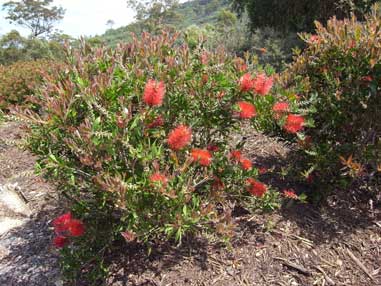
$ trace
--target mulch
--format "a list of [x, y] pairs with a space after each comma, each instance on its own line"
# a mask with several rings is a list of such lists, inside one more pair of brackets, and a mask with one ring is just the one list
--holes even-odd
[[52, 232], [50, 225], [51, 220], [61, 211], [57, 198], [55, 188], [34, 173], [35, 157], [23, 148], [25, 134], [22, 124], [15, 122], [0, 123], [0, 186], [16, 186], [31, 211], [31, 216], [11, 212], [6, 206], [0, 205], [0, 218], [6, 218], [16, 220], [20, 220], [23, 224], [0, 236], [0, 285], [9, 286], [47, 286], [53, 285], [60, 280], [60, 274], [57, 251], [51, 246]]

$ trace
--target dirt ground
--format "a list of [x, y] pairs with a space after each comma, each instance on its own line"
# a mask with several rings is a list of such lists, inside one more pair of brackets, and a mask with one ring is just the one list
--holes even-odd
[[[135, 244], [123, 245], [115, 249], [110, 256], [111, 273], [107, 282], [107, 286], [132, 285], [141, 286], [156, 285], [260, 285], [301, 286], [314, 285], [377, 286], [381, 284], [381, 208], [378, 204], [370, 207], [367, 201], [360, 203], [352, 193], [348, 191], [331, 196], [327, 204], [318, 208], [311, 205], [294, 203], [286, 205], [274, 213], [250, 215], [238, 212], [235, 217], [237, 225], [236, 234], [229, 248], [204, 237], [187, 237], [181, 246], [177, 247], [169, 243], [153, 245], [152, 255], [148, 256], [145, 248]], [[0, 204], [0, 218], [10, 217], [22, 220], [22, 224], [0, 236], [0, 285], [28, 285], [51, 286], [61, 285], [58, 264], [57, 253], [51, 246], [52, 231], [49, 227], [50, 220], [60, 213], [54, 188], [33, 174], [34, 156], [22, 150], [18, 145], [22, 142], [23, 132], [17, 122], [0, 123], [0, 186], [17, 183], [19, 189], [26, 199], [26, 203], [31, 212], [30, 216], [14, 214]], [[292, 147], [260, 134], [250, 134], [246, 139], [248, 144], [246, 151], [258, 166], [279, 169], [287, 160]], [[270, 174], [260, 178], [269, 185], [290, 184], [274, 177]]]
[[57, 251], [51, 247], [52, 232], [48, 225], [59, 211], [57, 207], [57, 198], [54, 188], [34, 174], [34, 166], [36, 158], [22, 148], [24, 133], [19, 123], [8, 122], [0, 124], [0, 197], [4, 197], [4, 192], [9, 192], [9, 196], [0, 201], [0, 220], [3, 230], [0, 235], [0, 285], [5, 286], [30, 286], [59, 285], [60, 277]]

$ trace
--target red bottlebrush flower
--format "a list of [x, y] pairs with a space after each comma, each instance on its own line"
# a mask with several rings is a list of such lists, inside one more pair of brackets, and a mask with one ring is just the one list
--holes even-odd
[[207, 146], [207, 150], [211, 152], [217, 152], [219, 149], [220, 148], [216, 145], [211, 144]]
[[191, 141], [192, 135], [191, 129], [188, 127], [184, 125], [180, 125], [171, 131], [168, 136], [168, 144], [172, 150], [179, 150], [183, 148], [188, 145]]
[[230, 158], [235, 161], [240, 161], [242, 157], [242, 155], [241, 151], [237, 150], [233, 150], [230, 154]]
[[147, 83], [145, 87], [143, 98], [144, 101], [147, 105], [152, 106], [158, 106], [162, 105], [164, 97], [165, 91], [165, 87], [164, 82], [160, 81], [160, 82], [150, 79]]
[[255, 116], [256, 116], [256, 109], [254, 105], [248, 102], [247, 102], [242, 101], [237, 103], [238, 106], [240, 111], [239, 112], [239, 117], [243, 119], [249, 119]]
[[148, 129], [159, 127], [164, 125], [164, 120], [162, 116], [163, 115], [160, 115], [154, 119], [151, 123], [147, 124], [147, 128], [150, 128]]
[[56, 233], [59, 234], [63, 233], [63, 232], [67, 231], [68, 224], [72, 219], [72, 214], [69, 212], [60, 216], [54, 220], [53, 221], [52, 223]]
[[240, 162], [242, 169], [247, 171], [252, 169], [252, 163], [249, 159], [243, 158], [240, 161]]
[[268, 77], [263, 73], [258, 75], [257, 75], [255, 79], [253, 81], [253, 87], [255, 92], [263, 96], [268, 94], [271, 89], [273, 85], [273, 77]]
[[154, 184], [158, 184], [162, 187], [166, 187], [168, 181], [167, 177], [159, 172], [157, 172], [153, 174], [149, 177], [149, 180]]
[[83, 222], [77, 219], [74, 219], [70, 220], [67, 226], [67, 229], [70, 235], [74, 237], [78, 237], [83, 235], [85, 231], [85, 228]]
[[193, 149], [191, 153], [192, 159], [197, 162], [201, 165], [204, 166], [208, 166], [210, 165], [212, 161], [212, 157], [211, 153], [207, 150], [199, 149]]
[[289, 190], [285, 190], [283, 191], [283, 195], [287, 198], [293, 199], [295, 200], [299, 199], [298, 195], [294, 192], [295, 191], [291, 189]]
[[240, 84], [240, 89], [242, 92], [246, 92], [251, 90], [252, 89], [254, 84], [253, 81], [252, 77], [250, 73], [246, 73], [241, 77], [239, 82]]
[[250, 178], [246, 181], [249, 185], [247, 189], [251, 194], [257, 197], [263, 197], [263, 196], [267, 191], [267, 186], [260, 182], [255, 180], [255, 179]]
[[296, 133], [300, 131], [304, 128], [303, 125], [305, 121], [305, 120], [302, 116], [298, 115], [291, 114], [287, 116], [287, 117], [285, 125], [283, 127], [287, 132], [292, 133]]
[[274, 118], [276, 119], [280, 119], [282, 115], [288, 112], [289, 110], [289, 104], [286, 102], [278, 102], [274, 104], [272, 109], [274, 113]]
[[62, 236], [58, 236], [54, 238], [53, 243], [55, 247], [60, 248], [61, 248], [67, 245], [69, 241], [70, 240], [66, 237]]
[[279, 113], [285, 113], [289, 111], [289, 104], [286, 102], [278, 102], [274, 104], [272, 110], [274, 111], [272, 112]]

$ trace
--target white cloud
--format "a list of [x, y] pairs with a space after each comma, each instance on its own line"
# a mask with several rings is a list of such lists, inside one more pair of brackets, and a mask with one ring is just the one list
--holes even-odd
[[[55, 0], [53, 4], [62, 6], [66, 11], [64, 19], [56, 27], [65, 33], [76, 37], [83, 35], [89, 36], [91, 35], [102, 34], [107, 28], [106, 24], [107, 20], [112, 19], [115, 23], [114, 28], [127, 25], [133, 21], [133, 11], [127, 7], [126, 0], [59, 0]], [[0, 34], [4, 34], [12, 29], [22, 30], [24, 35], [28, 32], [17, 27], [19, 26], [10, 25], [5, 18], [6, 12], [0, 10]], [[0, 0], [0, 4], [7, 2], [4, 0]]]

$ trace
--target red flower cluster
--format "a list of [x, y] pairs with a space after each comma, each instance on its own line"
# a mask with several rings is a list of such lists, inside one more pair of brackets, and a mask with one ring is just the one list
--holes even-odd
[[289, 104], [286, 102], [278, 102], [273, 105], [272, 110], [274, 113], [274, 118], [277, 119], [278, 119], [283, 115], [288, 112], [289, 112]]
[[165, 87], [164, 82], [160, 81], [161, 82], [158, 82], [152, 79], [150, 79], [146, 84], [144, 92], [143, 99], [146, 104], [150, 106], [161, 106], [163, 102], [165, 91]]
[[162, 187], [166, 187], [167, 185], [168, 180], [167, 177], [159, 172], [155, 172], [157, 173], [152, 174], [149, 179], [150, 179], [151, 183], [159, 185]]
[[192, 137], [192, 133], [190, 128], [184, 125], [180, 125], [174, 129], [169, 133], [168, 138], [168, 144], [172, 150], [176, 150], [176, 151], [181, 149], [188, 145], [191, 141]]
[[305, 121], [303, 117], [299, 115], [297, 115], [291, 114], [287, 116], [285, 125], [283, 127], [287, 132], [292, 133], [296, 133], [302, 130], [304, 125]]
[[84, 224], [80, 220], [72, 218], [72, 213], [68, 212], [55, 219], [52, 224], [55, 230], [56, 235], [57, 235], [54, 239], [53, 243], [56, 247], [60, 248], [65, 246], [69, 241], [69, 237], [78, 237], [83, 235], [85, 231], [85, 229]]
[[253, 79], [250, 73], [245, 73], [240, 79], [240, 89], [242, 92], [246, 92], [251, 90], [253, 89], [255, 93], [262, 95], [267, 95], [270, 91], [273, 85], [273, 77], [268, 77], [263, 73], [259, 74]]
[[237, 103], [239, 110], [239, 117], [243, 119], [249, 119], [255, 116], [256, 116], [256, 109], [254, 105], [248, 102], [242, 101], [241, 101]]
[[193, 149], [191, 152], [191, 154], [193, 161], [197, 162], [201, 165], [204, 166], [208, 166], [210, 165], [212, 161], [212, 157], [211, 153], [207, 150], [199, 149]]
[[252, 164], [251, 160], [250, 160], [246, 158], [241, 158], [240, 162], [242, 169], [247, 171], [252, 169]]
[[283, 190], [283, 194], [286, 198], [295, 199], [293, 200], [298, 200], [299, 198], [297, 194], [296, 194], [294, 190], [290, 189], [288, 190]]
[[267, 186], [262, 183], [254, 179], [250, 178], [246, 181], [249, 185], [247, 189], [251, 194], [257, 197], [263, 197], [263, 196], [267, 191]]
[[235, 161], [239, 162], [241, 160], [242, 156], [242, 155], [241, 151], [237, 150], [233, 150], [230, 154], [230, 158]]
[[243, 157], [241, 151], [237, 150], [233, 150], [230, 154], [230, 158], [234, 161], [240, 164], [242, 168], [242, 169], [247, 171], [252, 169], [252, 164], [251, 160], [247, 159], [248, 158]]
[[252, 77], [250, 73], [246, 73], [241, 77], [239, 83], [240, 81], [240, 90], [243, 92], [247, 92], [251, 90], [253, 88], [254, 84]]
[[288, 112], [289, 110], [289, 104], [286, 102], [278, 102], [274, 104], [272, 110], [275, 112], [281, 113]]
[[271, 89], [273, 85], [273, 77], [268, 77], [263, 73], [258, 75], [253, 80], [253, 85], [254, 91], [258, 94], [263, 95], [263, 96], [268, 94]]

